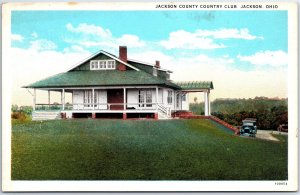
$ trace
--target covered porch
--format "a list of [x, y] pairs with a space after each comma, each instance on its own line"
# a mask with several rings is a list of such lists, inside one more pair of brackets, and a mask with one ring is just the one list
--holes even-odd
[[[73, 118], [75, 114], [76, 116], [87, 114], [94, 118], [102, 113], [107, 115], [114, 114], [122, 114], [123, 118], [127, 118], [127, 115], [136, 116], [141, 116], [153, 118], [158, 118], [159, 116], [171, 117], [171, 108], [164, 106], [163, 93], [164, 88], [159, 86], [126, 86], [120, 87], [118, 86], [112, 87], [84, 87], [70, 88], [66, 87], [62, 88], [34, 88], [32, 93], [33, 99], [33, 108], [34, 112], [59, 111], [63, 114], [63, 118]], [[47, 92], [47, 103], [41, 102], [37, 101], [37, 90]], [[53, 102], [51, 96], [54, 92], [59, 94], [60, 98], [60, 102]], [[71, 96], [70, 101], [66, 103], [66, 97], [67, 93]], [[142, 115], [137, 115], [138, 112]]]
[[196, 93], [203, 93], [204, 99], [204, 116], [210, 116], [211, 114], [210, 95], [211, 90], [215, 89], [214, 88], [213, 83], [212, 81], [188, 81], [184, 82], [178, 82], [175, 84], [181, 87], [181, 93], [185, 94]]
[[[179, 82], [175, 84], [179, 87], [175, 89], [157, 85], [147, 86], [117, 86], [73, 87], [39, 88], [33, 88], [33, 105], [34, 113], [36, 113], [56, 111], [62, 114], [62, 118], [74, 118], [74, 116], [85, 116], [93, 118], [101, 117], [116, 115], [121, 116], [125, 119], [129, 115], [133, 117], [135, 116], [139, 117], [160, 119], [166, 119], [176, 117], [176, 113], [187, 111], [189, 111], [189, 103], [187, 95], [191, 93], [198, 93], [200, 92], [204, 94], [204, 115], [209, 117], [211, 112], [210, 103], [210, 93], [213, 88], [212, 81], [206, 82], [194, 81], [196, 82]], [[37, 91], [44, 91], [44, 102], [37, 101]], [[59, 97], [60, 101], [53, 102], [52, 97], [53, 92]], [[65, 99], [67, 94], [69, 98]]]

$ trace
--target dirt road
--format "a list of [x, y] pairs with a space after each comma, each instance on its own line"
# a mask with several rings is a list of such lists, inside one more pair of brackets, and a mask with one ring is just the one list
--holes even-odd
[[287, 133], [285, 132], [272, 131], [266, 130], [258, 130], [256, 136], [257, 138], [262, 139], [274, 141], [279, 141], [278, 139], [271, 135], [274, 134], [278, 134], [287, 135]]

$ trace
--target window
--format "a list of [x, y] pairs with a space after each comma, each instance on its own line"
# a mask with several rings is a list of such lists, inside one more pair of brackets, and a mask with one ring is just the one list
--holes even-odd
[[178, 104], [180, 104], [179, 100], [180, 96], [178, 93], [176, 96], [176, 106], [177, 108], [181, 105]]
[[85, 90], [84, 93], [84, 107], [93, 107], [93, 100], [94, 102], [94, 107], [97, 107], [99, 102], [100, 96], [98, 92], [99, 91], [94, 91], [94, 97], [92, 97], [92, 90]]
[[98, 68], [98, 61], [91, 61], [91, 69], [95, 69], [97, 65]]
[[182, 101], [186, 101], [186, 94], [183, 94], [182, 97]]
[[152, 107], [152, 94], [150, 90], [147, 90], [146, 93], [146, 107]]
[[92, 90], [85, 90], [84, 93], [84, 107], [92, 107]]
[[106, 62], [104, 61], [99, 61], [99, 68], [102, 69], [106, 68]]
[[167, 100], [168, 104], [172, 104], [172, 101], [173, 97], [172, 99], [173, 95], [173, 93], [170, 89], [168, 92]]
[[153, 75], [156, 76], [157, 76], [157, 69], [155, 68], [153, 68]]
[[139, 90], [139, 107], [152, 107], [152, 94], [151, 90]]
[[115, 60], [93, 60], [91, 61], [90, 62], [90, 69], [93, 70], [104, 70], [115, 69], [116, 65], [116, 64]]
[[144, 106], [145, 100], [144, 102], [145, 99], [143, 91], [139, 91], [139, 107], [144, 107], [145, 105]]
[[107, 61], [107, 69], [115, 69], [115, 61], [114, 60], [111, 60]]
[[170, 73], [166, 73], [166, 79], [169, 80], [170, 80]]
[[105, 69], [106, 67], [106, 61], [99, 61], [100, 65], [99, 69]]

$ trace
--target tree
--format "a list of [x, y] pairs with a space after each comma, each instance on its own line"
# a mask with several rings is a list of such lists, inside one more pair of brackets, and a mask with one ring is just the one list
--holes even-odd
[[11, 112], [17, 112], [18, 110], [18, 105], [14, 104], [11, 106]]
[[194, 103], [197, 103], [198, 98], [196, 97], [194, 97]]
[[[257, 97], [254, 99], [249, 98], [247, 99], [218, 99], [214, 100], [211, 104], [212, 110], [213, 110], [212, 115], [216, 116], [229, 123], [233, 125], [241, 125], [243, 120], [246, 118], [257, 118], [257, 125], [259, 129], [271, 129], [275, 130], [281, 124], [288, 124], [288, 116], [287, 99], [270, 98], [262, 97]], [[195, 113], [200, 114], [199, 110], [203, 107], [202, 103], [196, 103], [197, 98], [195, 96], [194, 101], [195, 103], [192, 103], [189, 109]]]

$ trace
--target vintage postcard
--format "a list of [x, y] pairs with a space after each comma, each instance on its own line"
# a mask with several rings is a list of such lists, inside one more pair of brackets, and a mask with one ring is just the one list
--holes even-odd
[[132, 2], [58, 3], [7, 3], [2, 5], [3, 44], [2, 83], [2, 191], [294, 191], [298, 190], [298, 63], [297, 59], [298, 27], [297, 4], [293, 3], [179, 2]]

